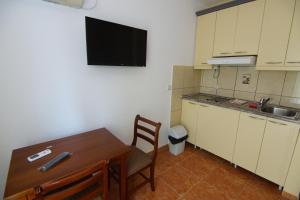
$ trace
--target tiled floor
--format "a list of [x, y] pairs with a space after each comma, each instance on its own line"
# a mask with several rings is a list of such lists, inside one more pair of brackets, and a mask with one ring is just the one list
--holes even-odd
[[[203, 150], [195, 149], [190, 146], [187, 146], [185, 152], [178, 156], [173, 156], [167, 151], [160, 152], [157, 159], [156, 170], [156, 191], [152, 193], [149, 183], [135, 192], [131, 193], [129, 196], [131, 200], [153, 200], [157, 199], [162, 200], [243, 200], [284, 200], [276, 185], [240, 168], [235, 169], [232, 164], [209, 153]], [[112, 180], [111, 193], [111, 199], [118, 199], [118, 187]], [[138, 183], [141, 179], [138, 177], [129, 182], [129, 188]]]

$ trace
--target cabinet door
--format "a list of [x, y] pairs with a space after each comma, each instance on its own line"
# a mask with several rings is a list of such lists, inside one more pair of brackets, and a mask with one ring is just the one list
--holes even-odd
[[238, 7], [234, 7], [226, 9], [217, 12], [216, 29], [215, 35], [214, 52], [213, 56], [226, 56], [233, 55], [234, 42], [236, 26], [237, 15], [238, 11]]
[[295, 11], [293, 19], [292, 27], [290, 37], [288, 49], [286, 57], [286, 60], [285, 65], [295, 67], [295, 66], [300, 67], [300, 0], [297, 0], [296, 3]]
[[193, 102], [187, 100], [183, 100], [182, 103], [182, 109], [181, 122], [183, 126], [187, 129], [188, 133], [188, 137], [187, 141], [193, 144], [196, 144], [196, 132], [197, 114], [197, 104]]
[[266, 123], [266, 119], [265, 117], [247, 113], [241, 113], [240, 116], [239, 124], [235, 149], [234, 158], [234, 163], [252, 172], [255, 172], [257, 165], [261, 145], [265, 128]]
[[196, 145], [200, 147], [207, 150], [211, 150], [212, 144], [214, 142], [212, 137], [210, 135], [212, 128], [214, 125], [214, 113], [211, 105], [202, 104], [198, 104], [198, 111], [197, 130], [197, 136]]
[[284, 64], [288, 43], [291, 26], [294, 10], [295, 0], [267, 0], [266, 3], [264, 16], [263, 23], [262, 32], [260, 44], [258, 56], [257, 67], [278, 66], [284, 66]]
[[289, 193], [295, 196], [298, 196], [300, 192], [300, 175], [299, 177], [300, 171], [300, 136], [296, 145], [294, 154], [292, 160], [284, 187], [284, 191]]
[[279, 120], [272, 119], [268, 119], [266, 126], [260, 154], [259, 160], [256, 172], [259, 175], [281, 186], [284, 184], [287, 174], [290, 163], [293, 153], [299, 130], [299, 125]]
[[216, 13], [211, 13], [206, 15], [200, 16], [197, 19], [197, 23], [196, 40], [194, 68], [197, 69], [211, 69], [211, 65], [208, 65], [207, 60], [212, 57], [213, 53], [214, 37], [215, 31]]
[[239, 115], [240, 112], [234, 110], [208, 105], [200, 105], [198, 114], [197, 131], [197, 145], [209, 151], [214, 154], [219, 156], [229, 161], [232, 161], [237, 129], [238, 125]]
[[257, 55], [258, 51], [260, 37], [264, 10], [265, 0], [258, 0], [238, 6], [238, 13], [236, 31], [235, 38], [234, 55]]

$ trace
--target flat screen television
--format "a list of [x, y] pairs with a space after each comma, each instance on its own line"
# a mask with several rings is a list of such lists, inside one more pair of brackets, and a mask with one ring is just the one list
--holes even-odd
[[86, 27], [86, 35], [87, 57], [87, 61], [88, 65], [94, 65], [117, 66], [146, 66], [147, 33], [147, 31], [127, 26], [105, 21], [88, 17], [85, 17]]

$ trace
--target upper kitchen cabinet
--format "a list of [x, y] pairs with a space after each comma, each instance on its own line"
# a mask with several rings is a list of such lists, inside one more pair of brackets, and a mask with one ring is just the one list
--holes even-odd
[[238, 13], [235, 38], [233, 54], [237, 55], [257, 55], [258, 51], [259, 44], [262, 24], [264, 8], [265, 4], [265, 0], [258, 0], [238, 6]]
[[296, 3], [295, 11], [293, 19], [291, 32], [290, 35], [289, 43], [286, 57], [285, 64], [286, 67], [300, 67], [300, 0], [297, 0]]
[[238, 14], [238, 7], [230, 7], [232, 8], [225, 9], [217, 12], [216, 29], [215, 35], [214, 50], [213, 56], [217, 57], [218, 56], [226, 56], [233, 55], [234, 42], [235, 38], [236, 23]]
[[213, 53], [214, 40], [215, 28], [216, 17], [216, 13], [210, 13], [210, 14], [199, 16], [197, 19], [196, 43], [195, 48], [195, 55], [194, 68], [197, 69], [211, 69], [211, 65], [208, 65], [207, 60], [212, 57]]
[[[263, 22], [261, 38], [258, 55], [257, 69], [265, 69], [269, 67], [283, 67], [284, 71], [284, 66], [287, 49], [292, 22], [294, 12], [295, 0], [267, 0], [266, 2]], [[293, 47], [291, 47], [291, 51], [293, 51]], [[293, 55], [291, 52], [291, 56]]]
[[223, 10], [217, 12], [217, 17], [215, 38], [214, 51], [214, 56], [227, 56], [250, 55], [257, 55], [258, 51], [259, 44], [262, 24], [264, 8], [265, 4], [265, 0], [258, 0], [252, 2], [246, 3], [239, 6], [234, 7]]

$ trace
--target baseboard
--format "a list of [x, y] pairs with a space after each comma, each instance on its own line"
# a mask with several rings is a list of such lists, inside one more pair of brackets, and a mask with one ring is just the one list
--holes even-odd
[[298, 197], [295, 196], [287, 192], [283, 191], [282, 194], [282, 196], [290, 200], [298, 200]]
[[[161, 152], [169, 150], [168, 149], [168, 144], [164, 145], [158, 148], [158, 153]], [[152, 154], [153, 153], [153, 149], [152, 151], [148, 152], [148, 154]]]
[[158, 152], [160, 152], [168, 150], [168, 144], [167, 144], [165, 145], [164, 145], [158, 148]]

